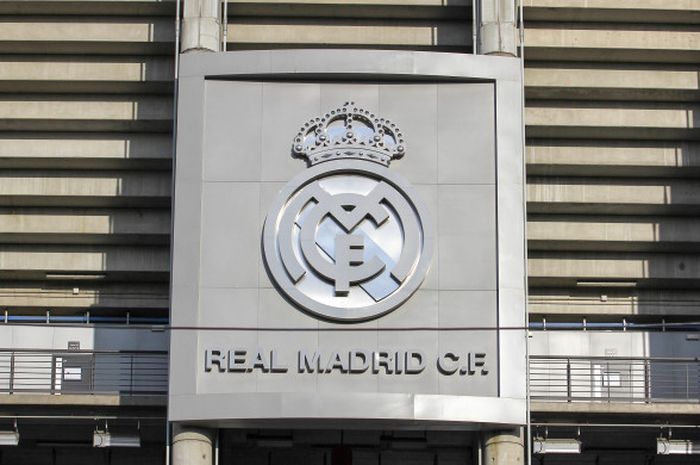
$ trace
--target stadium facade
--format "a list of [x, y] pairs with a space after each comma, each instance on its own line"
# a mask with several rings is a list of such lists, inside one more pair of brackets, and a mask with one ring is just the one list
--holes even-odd
[[696, 463], [700, 447], [700, 245], [700, 4], [694, 1], [484, 0], [221, 1], [217, 0], [5, 0], [0, 7], [0, 464], [424, 464], [600, 464], [626, 462], [631, 465]]

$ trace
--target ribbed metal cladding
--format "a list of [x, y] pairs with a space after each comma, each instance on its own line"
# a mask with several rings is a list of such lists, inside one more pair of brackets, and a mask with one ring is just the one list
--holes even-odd
[[167, 316], [168, 299], [172, 124], [173, 106], [174, 2], [135, 1], [3, 1], [0, 6], [0, 307], [11, 315], [51, 312], [51, 316], [90, 314], [94, 317], [129, 313], [134, 321], [143, 316]]
[[700, 10], [697, 4], [676, 0], [661, 2], [525, 0], [525, 60], [530, 306], [531, 319], [549, 318], [620, 318], [643, 314], [658, 320], [667, 316], [692, 318], [700, 301], [700, 222], [700, 143], [699, 116]]

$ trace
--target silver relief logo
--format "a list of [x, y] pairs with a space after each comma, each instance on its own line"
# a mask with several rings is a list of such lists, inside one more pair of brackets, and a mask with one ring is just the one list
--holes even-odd
[[344, 105], [306, 123], [294, 139], [293, 151], [296, 156], [307, 159], [309, 168], [290, 181], [277, 197], [266, 219], [263, 234], [263, 251], [268, 270], [281, 291], [303, 309], [320, 317], [342, 321], [360, 321], [380, 316], [394, 309], [408, 299], [419, 287], [429, 267], [432, 256], [432, 226], [428, 224], [427, 214], [413, 188], [400, 176], [388, 169], [391, 160], [404, 156], [405, 145], [402, 133], [395, 124], [349, 102]]

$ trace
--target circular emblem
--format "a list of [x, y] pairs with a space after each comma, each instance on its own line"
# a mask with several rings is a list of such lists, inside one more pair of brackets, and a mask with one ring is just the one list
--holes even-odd
[[[263, 249], [265, 261], [272, 278], [283, 293], [304, 310], [323, 318], [344, 321], [366, 320], [380, 316], [398, 307], [418, 289], [429, 267], [432, 256], [432, 228], [426, 224], [427, 214], [413, 189], [403, 178], [387, 169], [392, 150], [403, 153], [403, 147], [397, 148], [400, 133], [393, 131], [381, 120], [370, 126], [369, 112], [348, 107], [350, 102], [322, 120], [315, 120], [322, 124], [343, 119], [343, 149], [333, 151], [316, 164], [313, 159], [329, 144], [334, 149], [332, 137], [321, 137], [329, 132], [325, 126], [319, 132], [318, 125], [308, 124], [295, 140], [295, 150], [309, 157], [312, 166], [291, 180], [274, 201], [265, 222], [263, 234]], [[346, 136], [359, 126], [358, 120], [376, 133], [376, 126], [382, 126], [382, 137], [389, 133], [396, 146], [376, 152], [376, 158], [368, 157], [373, 151]], [[310, 148], [307, 136], [309, 132], [315, 136]], [[347, 149], [353, 145], [360, 145], [359, 151]]]

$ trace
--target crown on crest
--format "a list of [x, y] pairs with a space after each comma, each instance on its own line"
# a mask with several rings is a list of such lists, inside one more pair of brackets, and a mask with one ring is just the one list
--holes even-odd
[[341, 159], [358, 159], [376, 162], [388, 167], [391, 160], [401, 158], [405, 152], [403, 135], [395, 123], [379, 117], [372, 112], [358, 107], [352, 102], [347, 102], [342, 106], [310, 120], [302, 127], [294, 138], [293, 153], [297, 156], [306, 158], [310, 166], [326, 161]]

